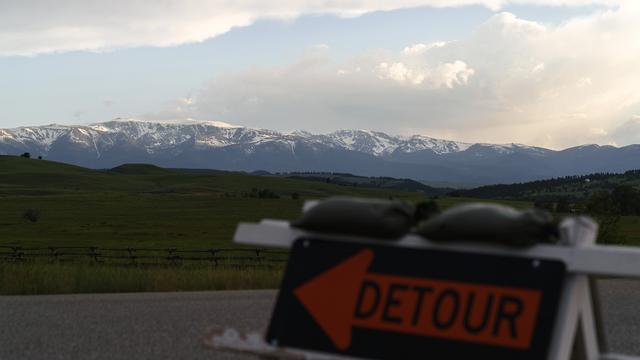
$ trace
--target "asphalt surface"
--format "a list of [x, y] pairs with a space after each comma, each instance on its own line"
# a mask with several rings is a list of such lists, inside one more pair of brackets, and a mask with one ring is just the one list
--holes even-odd
[[[254, 358], [249, 356], [215, 352], [203, 347], [200, 342], [208, 329], [232, 327], [244, 331], [259, 331], [266, 328], [276, 295], [276, 291], [227, 291], [221, 292], [163, 293], [30, 296], [14, 296], [0, 297], [0, 359], [230, 359], [237, 360]], [[607, 280], [600, 282], [602, 307], [605, 320], [605, 331], [612, 351], [640, 356], [640, 281]]]
[[611, 352], [622, 353], [630, 355], [640, 356], [640, 280], [599, 280], [597, 286], [601, 303], [600, 307], [603, 321], [606, 342]]
[[275, 298], [276, 291], [223, 291], [216, 292], [159, 293], [29, 296], [0, 297], [0, 359], [235, 359], [255, 359], [250, 357], [224, 353], [217, 353], [202, 346], [201, 340], [209, 328], [233, 327], [243, 331], [261, 330], [266, 327]]

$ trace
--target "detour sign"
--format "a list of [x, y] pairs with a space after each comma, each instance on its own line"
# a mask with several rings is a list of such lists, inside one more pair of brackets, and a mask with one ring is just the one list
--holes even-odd
[[[370, 246], [306, 239], [295, 244], [267, 339], [288, 346], [365, 357], [395, 359], [437, 355], [451, 359], [480, 355], [495, 358], [545, 358], [564, 268], [562, 263], [527, 259], [378, 246]], [[338, 261], [332, 260], [342, 253], [349, 254]]]
[[301, 301], [338, 349], [347, 349], [351, 342], [351, 328], [357, 327], [482, 343], [525, 349], [530, 347], [540, 300], [540, 291], [448, 281], [442, 281], [412, 277], [367, 273], [374, 256], [373, 250], [365, 249], [294, 290], [294, 294]]

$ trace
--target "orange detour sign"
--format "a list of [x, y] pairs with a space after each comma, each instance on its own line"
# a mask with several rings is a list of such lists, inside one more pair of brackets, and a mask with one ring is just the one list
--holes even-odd
[[298, 288], [293, 292], [339, 349], [347, 349], [351, 342], [351, 330], [353, 326], [427, 336], [437, 337], [525, 349], [530, 346], [540, 299], [540, 291], [514, 288], [425, 279], [415, 277], [393, 276], [366, 272], [374, 256], [373, 250], [365, 249]]
[[282, 345], [356, 356], [388, 359], [417, 358], [435, 354], [449, 359], [483, 355], [493, 359], [510, 358], [544, 358], [548, 343], [564, 267], [560, 262], [527, 259], [378, 246], [369, 246], [307, 239], [299, 241], [294, 247], [267, 339]]

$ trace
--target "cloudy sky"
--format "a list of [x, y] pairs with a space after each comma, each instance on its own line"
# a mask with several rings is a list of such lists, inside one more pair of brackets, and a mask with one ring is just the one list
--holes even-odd
[[86, 124], [124, 116], [152, 120], [194, 118], [285, 131], [300, 129], [319, 133], [346, 128], [372, 129], [397, 134], [418, 134], [475, 142], [517, 142], [554, 148], [590, 143], [623, 145], [640, 142], [640, 20], [639, 1], [537, 0], [276, 0], [162, 0], [97, 0], [0, 0], [0, 127], [49, 124]]

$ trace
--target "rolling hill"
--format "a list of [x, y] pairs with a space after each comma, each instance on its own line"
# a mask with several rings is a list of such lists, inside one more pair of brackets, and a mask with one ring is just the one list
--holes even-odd
[[471, 189], [462, 189], [453, 191], [449, 195], [489, 199], [515, 199], [538, 200], [549, 200], [553, 201], [562, 198], [573, 200], [585, 199], [595, 192], [606, 191], [611, 191], [615, 188], [622, 185], [640, 188], [640, 170], [631, 170], [623, 173], [597, 173], [579, 176], [569, 176], [529, 182], [504, 185], [493, 185], [483, 186]]
[[413, 192], [419, 192], [431, 196], [437, 196], [444, 195], [453, 190], [452, 189], [432, 187], [410, 179], [399, 179], [388, 177], [369, 177], [361, 176], [345, 173], [290, 173], [281, 175], [290, 178], [347, 186], [371, 188], [394, 190]]
[[159, 193], [205, 194], [221, 196], [241, 196], [255, 188], [272, 190], [282, 196], [288, 196], [295, 192], [299, 195], [321, 197], [332, 195], [348, 194], [385, 197], [390, 195], [407, 196], [402, 190], [390, 188], [385, 189], [351, 188], [343, 184], [311, 183], [307, 180], [291, 178], [283, 176], [260, 176], [239, 172], [190, 169], [167, 169], [148, 164], [124, 164], [108, 170], [91, 169], [47, 160], [29, 159], [17, 156], [0, 156], [0, 194], [14, 195], [23, 194], [47, 194], [110, 192], [122, 192], [134, 194]]

